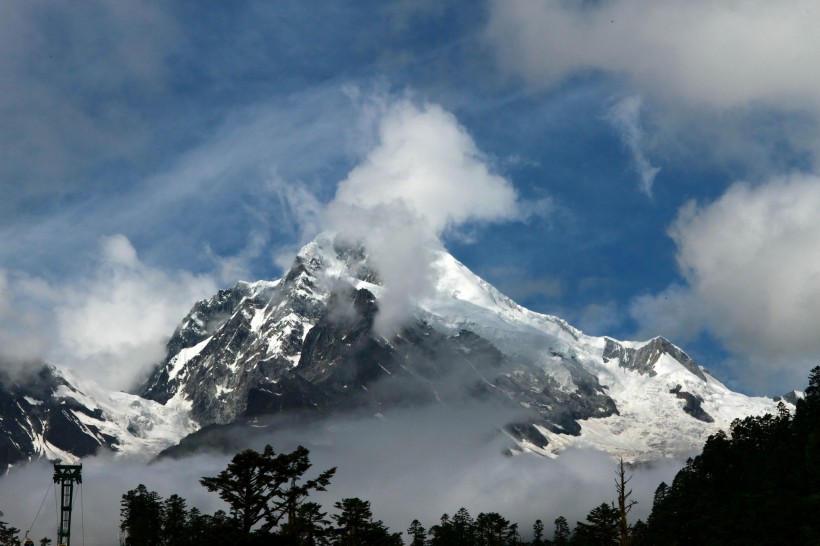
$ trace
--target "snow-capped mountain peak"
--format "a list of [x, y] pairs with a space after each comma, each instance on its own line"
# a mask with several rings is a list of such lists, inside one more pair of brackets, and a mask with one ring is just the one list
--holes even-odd
[[448, 404], [471, 397], [488, 398], [506, 407], [519, 407], [525, 416], [505, 429], [520, 448], [554, 456], [569, 446], [590, 446], [640, 459], [695, 449], [709, 436], [738, 416], [775, 410], [772, 399], [747, 397], [731, 391], [695, 363], [683, 350], [661, 337], [638, 343], [586, 335], [559, 318], [530, 311], [513, 302], [445, 251], [432, 251], [430, 287], [409, 310], [403, 327], [389, 338], [372, 331], [380, 300], [392, 288], [383, 284], [364, 247], [324, 233], [302, 249], [283, 278], [275, 282], [242, 283], [194, 306], [169, 343], [169, 352], [140, 394], [162, 402], [185, 400], [191, 404], [192, 418], [201, 423], [229, 423], [256, 415], [294, 410], [326, 413], [368, 408], [376, 412], [395, 403], [397, 389], [416, 404], [433, 402]]

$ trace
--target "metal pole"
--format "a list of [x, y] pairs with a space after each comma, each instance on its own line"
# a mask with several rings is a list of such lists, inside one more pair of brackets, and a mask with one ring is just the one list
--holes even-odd
[[82, 465], [64, 465], [54, 464], [54, 482], [61, 484], [61, 505], [60, 523], [58, 531], [58, 545], [70, 546], [70, 534], [73, 494], [74, 483], [82, 484], [81, 473]]

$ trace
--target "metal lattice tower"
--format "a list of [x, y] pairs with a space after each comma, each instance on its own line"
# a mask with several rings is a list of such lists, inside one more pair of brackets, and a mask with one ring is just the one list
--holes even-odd
[[61, 495], [61, 503], [60, 522], [58, 532], [58, 545], [70, 546], [70, 531], [74, 483], [82, 484], [81, 473], [82, 465], [66, 465], [54, 464], [54, 483], [60, 483]]

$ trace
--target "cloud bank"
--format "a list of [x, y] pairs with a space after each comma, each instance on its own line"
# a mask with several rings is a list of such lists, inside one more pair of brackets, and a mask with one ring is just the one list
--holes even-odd
[[682, 338], [690, 337], [705, 325], [738, 357], [737, 368], [746, 371], [759, 386], [779, 374], [789, 374], [799, 386], [820, 349], [816, 326], [820, 320], [820, 224], [820, 177], [808, 175], [791, 175], [756, 186], [738, 182], [714, 202], [700, 205], [692, 202], [681, 210], [669, 233], [678, 247], [677, 261], [687, 286], [672, 286], [660, 295], [639, 298], [633, 302], [632, 313], [647, 330], [660, 324]]
[[215, 280], [208, 275], [196, 275], [183, 271], [165, 271], [142, 263], [130, 241], [121, 234], [102, 238], [99, 255], [90, 278], [56, 283], [33, 277], [10, 278], [8, 274], [0, 271], [0, 352], [0, 356], [5, 363], [21, 368], [28, 362], [41, 359], [60, 366], [66, 366], [110, 389], [127, 389], [164, 356], [164, 345], [179, 321], [197, 300], [212, 295], [218, 289]]
[[[498, 69], [539, 90], [557, 90], [575, 80], [587, 80], [617, 96], [640, 96], [640, 120], [634, 98], [621, 101], [608, 115], [641, 177], [642, 191], [652, 187], [657, 163], [689, 171], [727, 170], [732, 178], [763, 179], [788, 172], [798, 164], [807, 171], [820, 165], [820, 74], [813, 68], [820, 60], [820, 39], [816, 30], [820, 24], [820, 7], [798, 0], [771, 3], [749, 0], [722, 2], [672, 0], [648, 4], [639, 0], [616, 0], [609, 2], [566, 2], [558, 0], [491, 0], [484, 39], [496, 57]], [[646, 155], [650, 143], [652, 156]]]
[[773, 3], [750, 0], [723, 2], [676, 0], [648, 3], [638, 0], [619, 0], [591, 4], [546, 0], [495, 0], [490, 3], [490, 21], [486, 31], [487, 40], [495, 47], [502, 65], [539, 85], [554, 85], [566, 77], [594, 70], [623, 75], [640, 87], [661, 94], [720, 108], [749, 105], [760, 101], [820, 110], [820, 75], [815, 68], [820, 59], [820, 37], [816, 31], [820, 20], [820, 7], [800, 0], [788, 0]]

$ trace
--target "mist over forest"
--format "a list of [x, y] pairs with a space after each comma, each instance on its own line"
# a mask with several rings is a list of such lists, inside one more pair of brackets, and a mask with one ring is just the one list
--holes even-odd
[[[201, 477], [216, 475], [237, 451], [249, 447], [258, 450], [270, 443], [278, 453], [290, 452], [301, 444], [309, 449], [314, 471], [335, 467], [339, 468], [329, 487], [313, 499], [328, 509], [342, 498], [357, 497], [371, 501], [374, 515], [394, 531], [404, 531], [414, 518], [427, 527], [436, 523], [444, 512], [450, 514], [465, 506], [474, 516], [481, 512], [498, 512], [519, 525], [524, 536], [537, 518], [549, 523], [562, 514], [571, 524], [583, 518], [593, 506], [615, 499], [614, 479], [616, 463], [611, 456], [591, 450], [569, 450], [556, 459], [525, 453], [511, 456], [506, 453], [516, 444], [500, 429], [506, 416], [493, 407], [474, 404], [455, 409], [429, 408], [390, 411], [375, 417], [345, 418], [319, 422], [300, 429], [282, 429], [269, 436], [262, 428], [253, 436], [232, 437], [230, 431], [224, 441], [225, 452], [193, 454], [179, 459], [168, 458], [147, 462], [103, 455], [83, 460], [83, 481], [75, 507], [74, 532], [81, 516], [87, 545], [110, 544], [118, 537], [120, 496], [142, 483], [165, 498], [176, 493], [206, 514], [227, 507], [198, 483]], [[53, 471], [49, 463], [40, 461], [14, 469], [0, 482], [0, 509], [5, 513], [4, 520], [26, 531], [50, 486]], [[636, 518], [648, 516], [654, 490], [661, 481], [669, 482], [684, 462], [678, 458], [632, 468]], [[50, 493], [30, 537], [54, 536], [56, 527], [54, 492]]]

